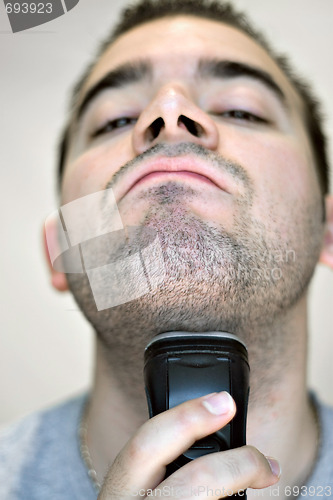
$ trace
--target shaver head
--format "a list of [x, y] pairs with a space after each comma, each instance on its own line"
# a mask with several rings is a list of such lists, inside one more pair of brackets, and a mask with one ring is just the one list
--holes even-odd
[[214, 392], [226, 391], [230, 393], [235, 401], [237, 409], [236, 415], [232, 421], [224, 428], [196, 443], [171, 465], [174, 471], [189, 461], [202, 455], [218, 451], [222, 451], [244, 445], [246, 440], [246, 418], [249, 387], [249, 369], [246, 345], [235, 335], [224, 332], [187, 332], [177, 331], [159, 334], [146, 346], [145, 353], [144, 373], [147, 399], [150, 417], [189, 400]]

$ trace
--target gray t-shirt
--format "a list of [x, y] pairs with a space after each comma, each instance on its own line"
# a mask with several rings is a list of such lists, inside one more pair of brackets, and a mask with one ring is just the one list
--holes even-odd
[[[78, 429], [83, 407], [86, 399], [86, 394], [70, 400], [56, 407], [29, 416], [3, 430], [0, 435], [0, 500], [96, 500], [97, 496], [80, 455], [78, 436]], [[333, 409], [317, 403], [319, 410], [322, 432], [321, 448], [317, 464], [307, 485], [300, 492], [300, 498], [333, 498]], [[293, 496], [281, 491], [275, 497]]]

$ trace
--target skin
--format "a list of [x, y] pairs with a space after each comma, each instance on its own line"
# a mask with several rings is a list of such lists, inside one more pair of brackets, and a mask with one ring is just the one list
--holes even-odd
[[[237, 235], [237, 223], [252, 241], [263, 234], [270, 250], [294, 248], [298, 259], [295, 265], [284, 262], [281, 266], [285, 279], [277, 285], [279, 301], [267, 300], [273, 304], [271, 314], [259, 315], [250, 298], [237, 324], [237, 333], [248, 342], [251, 370], [251, 395], [248, 420], [248, 443], [252, 446], [202, 458], [183, 468], [163, 482], [165, 466], [197, 439], [225, 425], [233, 416], [235, 408], [224, 403], [224, 414], [210, 414], [199, 399], [187, 402], [143, 424], [146, 419], [146, 406], [142, 383], [142, 366], [139, 360], [147, 339], [156, 333], [156, 320], [149, 308], [159, 307], [159, 299], [165, 301], [170, 308], [178, 305], [169, 296], [188, 297], [183, 288], [187, 268], [176, 283], [179, 288], [171, 289], [172, 263], [167, 260], [167, 278], [165, 288], [134, 305], [113, 308], [109, 316], [98, 315], [92, 320], [96, 329], [105, 330], [105, 324], [112, 321], [112, 335], [100, 331], [96, 346], [96, 373], [88, 415], [88, 441], [92, 458], [99, 477], [104, 478], [109, 463], [113, 462], [100, 493], [100, 499], [130, 499], [137, 490], [176, 485], [184, 489], [176, 498], [189, 498], [188, 486], [208, 485], [214, 489], [221, 488], [221, 481], [235, 492], [240, 488], [265, 488], [277, 483], [276, 463], [267, 461], [264, 455], [277, 457], [283, 472], [279, 482], [281, 499], [285, 486], [301, 485], [310, 471], [316, 455], [317, 429], [306, 391], [306, 289], [317, 260], [332, 266], [332, 198], [327, 198], [327, 225], [322, 224], [321, 196], [310, 146], [302, 120], [302, 103], [296, 91], [268, 54], [249, 37], [235, 29], [214, 21], [180, 16], [175, 18], [158, 20], [134, 29], [122, 36], [107, 49], [94, 68], [83, 90], [83, 94], [110, 70], [126, 62], [140, 59], [143, 53], [154, 64], [154, 75], [151, 81], [104, 93], [90, 106], [73, 135], [63, 181], [62, 204], [103, 189], [111, 182], [123, 223], [128, 226], [147, 224], [166, 235], [164, 250], [173, 231], [172, 220], [176, 217], [177, 224], [190, 215], [216, 229], [230, 235]], [[172, 178], [156, 177], [124, 194], [126, 174], [115, 177], [119, 169], [155, 146], [163, 144], [172, 147], [191, 142], [241, 167], [245, 177], [235, 175], [226, 167], [224, 172], [231, 195], [211, 185], [175, 174]], [[286, 110], [262, 84], [241, 78], [236, 81], [200, 81], [194, 77], [196, 60], [205, 56], [241, 61], [268, 71], [286, 94]], [[109, 119], [128, 114], [129, 109], [139, 120], [111, 134], [104, 134], [91, 141], [88, 136]], [[147, 313], [146, 330], [135, 342], [126, 335], [128, 328], [122, 322], [127, 313], [138, 322], [138, 309]], [[233, 109], [245, 109], [265, 117], [271, 124], [260, 125], [220, 113], [230, 110], [230, 101]], [[199, 296], [210, 290], [212, 302], [215, 294], [226, 316], [233, 309], [227, 298], [203, 283], [195, 290]], [[195, 137], [178, 118], [181, 114], [187, 116], [199, 124], [203, 133]], [[160, 331], [182, 327], [188, 329], [201, 327], [194, 315], [193, 320], [175, 325], [165, 320]], [[67, 289], [66, 275], [52, 270], [53, 285], [59, 290]], [[164, 125], [156, 139], [150, 134], [150, 125], [159, 117], [163, 117]], [[293, 295], [286, 292], [299, 278], [303, 285]], [[125, 370], [124, 347], [130, 360], [131, 371]], [[73, 292], [83, 284], [74, 280], [70, 283]], [[215, 328], [226, 326], [216, 319]], [[128, 173], [140, 167], [139, 160]], [[287, 276], [297, 271], [292, 281]], [[241, 222], [248, 220], [249, 229]], [[263, 498], [271, 497], [267, 490]], [[279, 241], [283, 246], [273, 247]]]

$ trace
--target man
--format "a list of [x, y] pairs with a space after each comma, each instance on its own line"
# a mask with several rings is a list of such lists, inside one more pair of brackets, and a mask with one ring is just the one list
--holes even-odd
[[[333, 266], [333, 200], [328, 195], [328, 177], [325, 145], [317, 108], [310, 92], [272, 52], [262, 38], [228, 4], [186, 0], [143, 1], [125, 13], [123, 19], [77, 87], [71, 115], [62, 144], [60, 189], [63, 221], [70, 233], [66, 211], [77, 200], [88, 200], [85, 210], [75, 212], [74, 227], [79, 226], [79, 241], [84, 241], [91, 195], [101, 192], [114, 197], [121, 222], [118, 248], [108, 247], [102, 237], [100, 245], [81, 249], [82, 262], [96, 259], [116, 265], [108, 253], [131, 257], [158, 240], [156, 274], [163, 277], [145, 293], [131, 294], [137, 283], [129, 277], [141, 275], [122, 260], [120, 271], [126, 278], [117, 306], [112, 301], [114, 291], [103, 273], [95, 275], [87, 264], [84, 272], [73, 272], [72, 264], [64, 253], [64, 272], [52, 267], [52, 283], [59, 291], [69, 288], [97, 333], [96, 370], [92, 394], [31, 418], [8, 431], [3, 439], [2, 466], [8, 477], [2, 488], [8, 498], [86, 498], [115, 499], [156, 497], [189, 498], [223, 498], [248, 488], [248, 497], [333, 496], [332, 413], [306, 392], [307, 289], [317, 261]], [[172, 330], [199, 331], [228, 331], [236, 334], [248, 345], [251, 380], [246, 447], [201, 457], [165, 479], [165, 467], [197, 440], [225, 426], [237, 412], [233, 401], [227, 393], [209, 395], [182, 404], [148, 421], [142, 375], [142, 356], [145, 345], [156, 334]], [[48, 251], [52, 256], [61, 228], [51, 221], [47, 229]], [[115, 215], [104, 206], [96, 215], [96, 225], [104, 228]]]

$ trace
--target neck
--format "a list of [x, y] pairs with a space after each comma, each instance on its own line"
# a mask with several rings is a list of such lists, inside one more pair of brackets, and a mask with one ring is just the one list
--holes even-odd
[[[267, 359], [257, 359], [263, 349], [250, 347], [249, 356], [251, 371], [251, 392], [248, 413], [247, 443], [256, 447], [265, 455], [275, 457], [279, 460], [283, 472], [279, 484], [279, 498], [284, 498], [283, 490], [287, 486], [301, 486], [309, 475], [317, 454], [317, 429], [313, 410], [309, 401], [306, 389], [306, 306], [305, 301], [293, 312], [285, 323], [291, 339], [285, 353], [281, 352], [278, 356], [266, 351]], [[87, 415], [87, 440], [95, 470], [100, 479], [104, 477], [108, 467], [131, 436], [143, 423], [148, 417], [142, 374], [142, 361], [128, 364], [121, 358], [120, 353], [109, 353], [97, 340], [96, 349], [96, 366], [94, 383]], [[271, 498], [271, 493], [262, 492], [261, 498]], [[265, 333], [261, 331], [258, 336], [259, 339]], [[135, 355], [133, 359], [142, 359]], [[247, 497], [251, 498], [250, 491]]]

